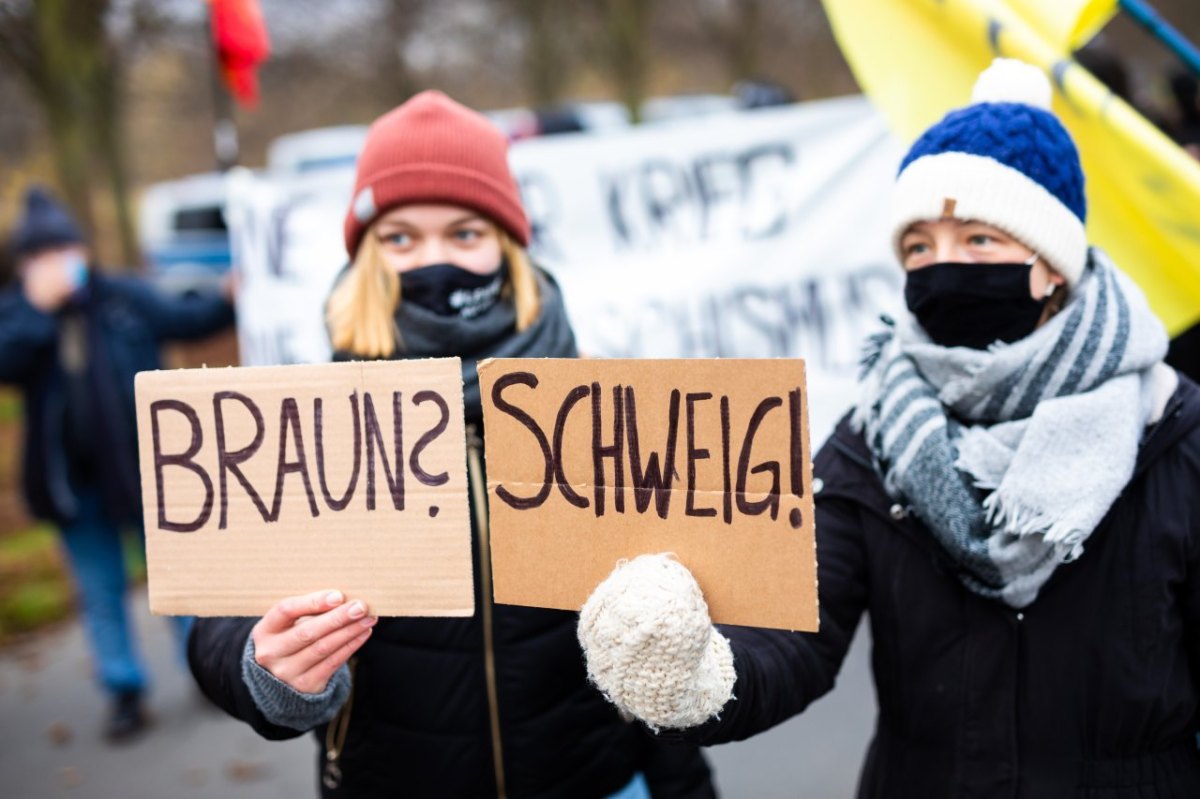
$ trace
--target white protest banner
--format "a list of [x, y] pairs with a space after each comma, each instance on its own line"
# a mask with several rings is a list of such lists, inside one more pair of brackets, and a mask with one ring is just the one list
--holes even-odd
[[800, 357], [806, 360], [814, 441], [821, 442], [853, 399], [861, 346], [866, 333], [879, 328], [879, 314], [896, 308], [903, 276], [888, 242], [887, 199], [901, 152], [879, 116], [863, 98], [853, 97], [676, 122], [595, 137], [571, 136], [538, 140], [513, 148], [512, 161], [535, 227], [535, 257], [558, 277], [584, 353], [610, 357]]
[[236, 170], [228, 177], [227, 225], [230, 231], [233, 262], [239, 278], [237, 305], [240, 363], [250, 366], [328, 362], [332, 353], [323, 320], [325, 304], [332, 285], [348, 261], [342, 237], [342, 222], [353, 186], [353, 170], [341, 169], [287, 178], [260, 176], [245, 170]]
[[[820, 443], [854, 398], [858, 359], [864, 336], [879, 327], [878, 316], [899, 307], [903, 275], [889, 246], [887, 199], [902, 150], [865, 98], [849, 97], [598, 133], [583, 133], [524, 140], [513, 145], [510, 159], [535, 231], [531, 254], [560, 281], [581, 351], [597, 357], [801, 357], [806, 359], [813, 440]], [[230, 223], [245, 281], [239, 307], [244, 363], [324, 360], [329, 351], [322, 320], [324, 298], [347, 258], [342, 248], [342, 220], [352, 192], [353, 172], [349, 168], [318, 173], [305, 179], [251, 178], [269, 184], [265, 191], [230, 191]]]

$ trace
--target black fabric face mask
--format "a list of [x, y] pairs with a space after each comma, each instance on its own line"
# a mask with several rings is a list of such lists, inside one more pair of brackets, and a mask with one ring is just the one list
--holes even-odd
[[504, 279], [508, 269], [506, 261], [502, 261], [500, 267], [492, 273], [478, 274], [451, 263], [442, 263], [425, 266], [401, 274], [401, 296], [403, 302], [411, 302], [440, 316], [456, 316], [466, 319], [474, 318], [490, 309], [499, 300]]
[[1034, 299], [1030, 294], [1030, 274], [1037, 255], [1025, 262], [994, 264], [944, 262], [906, 272], [905, 298], [907, 306], [931, 340], [942, 346], [984, 349], [996, 341], [1010, 343], [1028, 336], [1036, 327], [1052, 290], [1042, 299]]

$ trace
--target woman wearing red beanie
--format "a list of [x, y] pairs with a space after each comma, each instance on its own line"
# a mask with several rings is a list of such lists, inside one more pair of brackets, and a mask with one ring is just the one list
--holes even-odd
[[575, 340], [556, 284], [525, 255], [531, 233], [507, 159], [507, 140], [487, 119], [436, 92], [424, 92], [374, 122], [359, 160], [354, 197], [343, 228], [351, 262], [328, 299], [327, 322], [337, 359], [462, 357], [475, 534], [477, 614], [471, 619], [372, 618], [363, 603], [333, 591], [281, 600], [263, 619], [201, 619], [190, 638], [189, 657], [194, 674], [209, 698], [268, 738], [291, 738], [313, 729], [320, 743], [323, 797], [713, 797], [708, 769], [697, 748], [661, 745], [627, 722], [590, 686], [575, 638], [576, 613], [492, 605], [482, 469], [480, 396], [475, 361], [488, 357], [575, 357]]

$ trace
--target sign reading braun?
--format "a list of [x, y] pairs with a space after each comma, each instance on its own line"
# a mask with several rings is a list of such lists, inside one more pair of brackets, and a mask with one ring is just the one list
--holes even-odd
[[379, 615], [468, 615], [472, 610], [470, 540], [465, 471], [461, 363], [450, 359], [228, 369], [146, 372], [136, 376], [138, 422], [151, 603], [156, 612], [234, 615], [263, 613], [281, 596], [299, 595], [333, 585], [366, 600]]
[[[311, 427], [301, 422], [301, 408], [295, 396], [283, 396], [278, 403], [279, 445], [274, 452], [261, 453], [268, 424], [258, 400], [238, 391], [217, 390], [211, 396], [217, 483], [199, 459], [206, 444], [198, 409], [181, 399], [159, 399], [149, 403], [158, 529], [179, 532], [194, 532], [204, 527], [213, 514], [214, 498], [219, 507], [218, 528], [224, 530], [228, 525], [230, 490], [238, 484], [264, 523], [280, 521], [287, 478], [294, 473], [300, 482], [311, 518], [319, 517], [322, 507], [331, 512], [343, 512], [355, 498], [362, 472], [366, 510], [376, 510], [377, 487], [386, 491], [396, 512], [406, 510], [405, 496], [404, 391], [391, 391], [391, 437], [385, 437], [373, 393], [353, 391], [345, 399], [352, 419], [346, 430], [329, 430], [322, 397], [312, 397]], [[444, 471], [432, 475], [419, 463], [422, 452], [447, 429], [450, 407], [437, 391], [421, 390], [411, 396], [412, 409], [430, 401], [439, 411], [432, 428], [422, 432], [408, 454], [407, 469], [420, 484], [433, 487], [445, 484], [450, 476]], [[168, 519], [167, 468], [181, 468], [197, 476], [206, 495], [196, 517], [185, 522]], [[326, 467], [327, 435], [341, 445], [351, 441], [352, 459], [344, 491], [332, 493]], [[273, 496], [269, 506], [264, 502], [264, 491], [246, 476], [245, 463], [256, 457], [275, 464]], [[169, 414], [179, 414], [191, 438], [185, 451], [173, 453], [164, 452], [163, 434]], [[242, 429], [253, 428], [250, 442], [234, 450], [230, 445], [230, 428]], [[440, 512], [437, 505], [428, 506], [431, 518]], [[317, 501], [314, 483], [318, 484], [323, 503]]]

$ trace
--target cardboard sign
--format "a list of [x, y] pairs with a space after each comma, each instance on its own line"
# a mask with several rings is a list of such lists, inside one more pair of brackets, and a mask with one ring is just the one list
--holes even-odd
[[620, 560], [645, 553], [672, 552], [693, 572], [702, 589], [715, 622], [812, 631], [818, 627], [815, 545], [804, 363], [799, 360], [586, 360], [500, 359], [479, 364], [484, 410], [495, 600], [502, 603], [577, 610]]
[[459, 359], [142, 372], [135, 381], [151, 610], [160, 614], [260, 615], [284, 597], [330, 588], [366, 601], [372, 613], [387, 616], [470, 616], [473, 612], [471, 537], [465, 468], [462, 386]]

